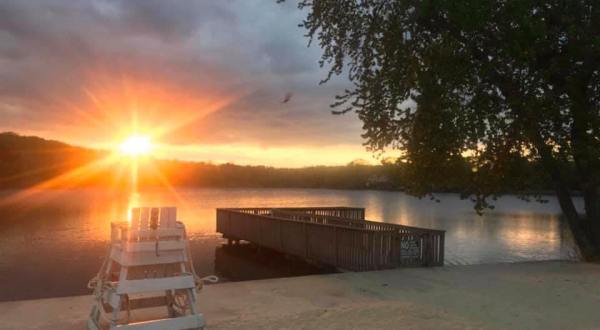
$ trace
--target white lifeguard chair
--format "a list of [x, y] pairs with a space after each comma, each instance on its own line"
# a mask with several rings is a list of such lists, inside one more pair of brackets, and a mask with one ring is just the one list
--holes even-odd
[[151, 208], [150, 207], [132, 208], [130, 222], [111, 222], [111, 243], [108, 255], [98, 275], [89, 282], [89, 287], [94, 288], [95, 300], [87, 325], [90, 330], [108, 329], [113, 330], [203, 329], [205, 324], [203, 317], [197, 310], [197, 289], [203, 282], [195, 274], [188, 245], [184, 223], [176, 221], [176, 207]]

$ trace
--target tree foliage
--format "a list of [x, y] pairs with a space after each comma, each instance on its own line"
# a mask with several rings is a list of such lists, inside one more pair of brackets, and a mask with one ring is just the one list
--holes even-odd
[[[553, 184], [562, 209], [584, 253], [593, 255], [594, 246], [600, 245], [600, 2], [593, 0], [508, 1], [424, 0], [299, 0], [299, 8], [309, 10], [303, 24], [312, 43], [317, 42], [323, 50], [321, 64], [330, 68], [326, 81], [334, 75], [347, 74], [354, 87], [336, 97], [334, 113], [356, 112], [363, 123], [365, 144], [374, 151], [392, 147], [405, 151], [401, 161], [409, 165], [411, 176], [410, 191], [417, 195], [430, 193], [435, 184], [450, 179], [466, 157], [472, 168], [472, 174], [464, 185], [464, 195], [473, 197], [478, 211], [488, 206], [487, 197], [503, 191], [506, 175], [518, 175], [526, 162], [539, 161]], [[575, 210], [570, 190], [565, 181], [573, 175], [584, 195], [586, 216], [582, 218]], [[528, 177], [523, 175], [517, 189], [527, 190]]]

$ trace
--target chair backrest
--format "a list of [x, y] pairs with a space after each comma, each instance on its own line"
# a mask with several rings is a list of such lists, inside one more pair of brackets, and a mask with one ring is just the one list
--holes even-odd
[[160, 210], [160, 228], [171, 228], [176, 227], [176, 215], [177, 211], [176, 207], [161, 207]]
[[176, 227], [176, 207], [136, 207], [131, 209], [131, 222], [130, 222], [132, 231], [142, 233], [148, 230], [164, 229]]

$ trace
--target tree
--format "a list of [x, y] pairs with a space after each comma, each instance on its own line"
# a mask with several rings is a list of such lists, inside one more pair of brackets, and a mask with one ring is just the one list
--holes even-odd
[[[564, 215], [585, 257], [599, 254], [600, 232], [600, 3], [595, 0], [506, 1], [414, 0], [301, 0], [298, 7], [309, 11], [302, 24], [312, 42], [317, 41], [323, 51], [320, 65], [330, 67], [325, 82], [335, 75], [347, 74], [354, 87], [336, 97], [334, 114], [355, 111], [363, 124], [365, 143], [370, 149], [399, 148], [405, 153], [400, 161], [405, 163], [410, 176], [409, 192], [420, 196], [430, 193], [435, 184], [451, 179], [454, 173], [463, 172], [466, 159], [471, 169], [463, 194], [472, 198], [478, 211], [492, 206], [487, 200], [509, 189], [526, 194], [528, 187], [528, 176], [518, 170], [529, 163], [539, 163], [553, 186]], [[585, 215], [578, 214], [573, 204], [572, 189], [567, 183], [573, 175], [583, 194], [585, 203]], [[504, 179], [511, 173], [523, 175], [518, 185], [506, 188]]]

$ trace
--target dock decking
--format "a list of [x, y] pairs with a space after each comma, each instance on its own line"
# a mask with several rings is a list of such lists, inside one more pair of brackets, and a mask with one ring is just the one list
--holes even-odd
[[232, 240], [243, 240], [287, 254], [352, 271], [364, 271], [409, 266], [442, 266], [444, 261], [444, 231], [405, 226], [365, 220], [365, 210], [361, 208], [333, 207], [319, 208], [251, 208], [217, 209], [217, 232], [222, 233], [224, 238]]

